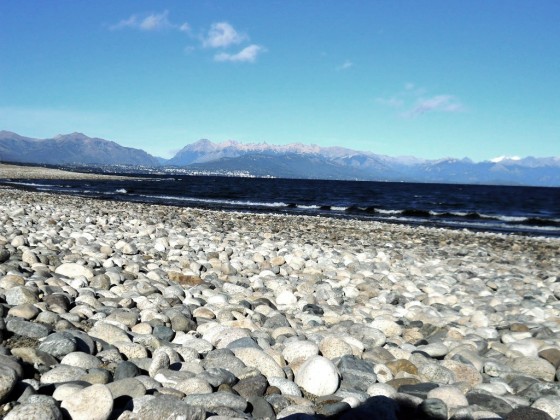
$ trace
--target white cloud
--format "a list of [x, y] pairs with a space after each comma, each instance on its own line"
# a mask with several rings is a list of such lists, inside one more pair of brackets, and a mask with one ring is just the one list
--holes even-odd
[[160, 14], [153, 14], [148, 16], [141, 21], [139, 25], [140, 29], [148, 31], [164, 29], [172, 27], [172, 26], [168, 19], [168, 12], [167, 10]]
[[213, 48], [223, 48], [240, 43], [247, 39], [247, 35], [236, 31], [233, 26], [226, 22], [220, 22], [212, 24], [205, 39], [203, 39], [203, 46]]
[[236, 54], [224, 53], [226, 52], [219, 53], [214, 56], [215, 61], [224, 62], [254, 62], [259, 54], [265, 51], [264, 47], [254, 44], [252, 44], [244, 48]]
[[136, 15], [132, 15], [130, 18], [119, 21], [118, 23], [110, 26], [109, 28], [112, 30], [117, 30], [132, 27], [137, 27], [138, 25], [138, 18]]
[[110, 30], [117, 30], [130, 28], [131, 29], [135, 29], [143, 31], [154, 31], [168, 29], [178, 30], [184, 32], [190, 32], [190, 25], [186, 22], [180, 25], [172, 23], [168, 18], [169, 14], [169, 10], [165, 10], [160, 13], [154, 13], [141, 17], [135, 14], [126, 19], [122, 20], [114, 25], [110, 26]]
[[426, 96], [427, 92], [425, 88], [419, 87], [412, 83], [406, 83], [403, 89], [395, 95], [388, 97], [382, 97], [376, 98], [376, 102], [382, 105], [401, 110], [400, 115], [406, 118], [415, 118], [420, 116], [429, 112], [435, 112], [454, 113], [464, 111], [464, 106], [456, 96], [447, 94], [442, 94]]
[[187, 23], [186, 22], [181, 25], [180, 25], [178, 29], [182, 32], [189, 33], [191, 32], [191, 26]]
[[345, 70], [349, 69], [354, 66], [354, 64], [353, 62], [349, 60], [345, 60], [345, 62], [339, 66], [338, 65], [337, 70]]
[[406, 112], [405, 115], [411, 117], [416, 117], [429, 112], [435, 111], [453, 113], [463, 111], [463, 106], [453, 95], [436, 95], [428, 98], [419, 99], [413, 108]]

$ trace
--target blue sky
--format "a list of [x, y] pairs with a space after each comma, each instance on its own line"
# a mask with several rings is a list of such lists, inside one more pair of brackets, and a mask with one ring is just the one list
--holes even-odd
[[186, 145], [204, 137], [213, 141], [267, 142], [273, 144], [301, 143], [349, 147], [393, 156], [412, 155], [425, 158], [468, 157], [478, 161], [502, 155], [560, 156], [560, 2], [553, 0], [525, 1], [365, 1], [287, 1], [131, 1], [6, 1], [0, 1], [0, 128], [39, 139], [76, 131], [167, 157]]

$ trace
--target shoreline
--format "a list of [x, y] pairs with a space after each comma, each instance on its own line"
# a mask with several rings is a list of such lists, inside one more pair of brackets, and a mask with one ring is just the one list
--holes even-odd
[[[560, 360], [560, 239], [485, 233], [308, 216], [230, 212], [138, 203], [101, 200], [0, 188], [0, 294], [3, 324], [0, 359], [6, 367], [0, 373], [12, 385], [0, 393], [0, 407], [8, 420], [24, 416], [25, 410], [38, 409], [102, 418], [134, 419], [190, 413], [192, 418], [209, 418], [218, 415], [241, 418], [280, 418], [299, 413], [345, 419], [387, 411], [387, 418], [405, 419], [445, 412], [448, 418], [504, 418], [522, 409], [536, 415], [560, 411], [560, 394], [542, 395], [541, 390], [558, 387]], [[39, 387], [56, 386], [52, 395], [38, 395]]]
[[129, 177], [125, 176], [101, 174], [67, 171], [58, 169], [35, 166], [25, 166], [16, 164], [4, 163], [0, 163], [0, 179], [12, 179], [16, 180], [21, 179], [45, 179], [54, 180], [58, 179], [63, 180], [80, 179], [111, 180], [140, 179], [143, 177], [135, 176]]

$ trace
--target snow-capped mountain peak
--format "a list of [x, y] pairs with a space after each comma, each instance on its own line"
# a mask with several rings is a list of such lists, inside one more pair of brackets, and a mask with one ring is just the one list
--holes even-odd
[[505, 156], [501, 156], [490, 159], [490, 162], [495, 163], [499, 163], [503, 161], [517, 161], [521, 160], [521, 157], [517, 156], [507, 156], [503, 155]]

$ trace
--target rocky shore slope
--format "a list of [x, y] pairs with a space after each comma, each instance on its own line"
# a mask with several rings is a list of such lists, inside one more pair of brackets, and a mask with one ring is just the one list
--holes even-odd
[[219, 418], [446, 419], [560, 419], [560, 240], [511, 236], [305, 217], [245, 214], [101, 201], [0, 188], [0, 415], [8, 419], [188, 419]]
[[114, 175], [108, 175], [91, 173], [75, 172], [37, 166], [24, 166], [12, 164], [0, 163], [0, 179], [83, 179], [132, 179], [128, 177]]

